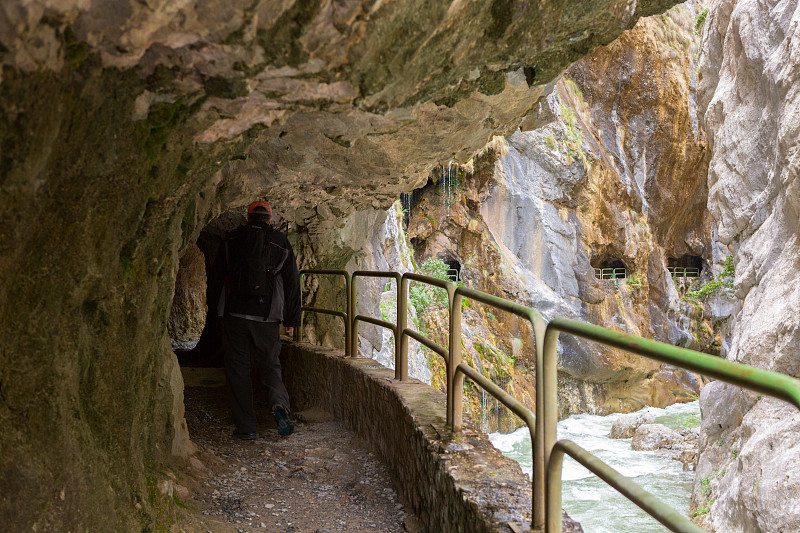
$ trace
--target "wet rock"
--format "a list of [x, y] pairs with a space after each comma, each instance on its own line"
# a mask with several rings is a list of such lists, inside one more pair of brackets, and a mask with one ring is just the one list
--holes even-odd
[[653, 450], [666, 448], [676, 443], [682, 442], [684, 440], [679, 433], [661, 424], [645, 424], [638, 427], [635, 432], [631, 445], [634, 450]]
[[644, 424], [654, 424], [654, 417], [649, 413], [635, 413], [637, 414], [625, 415], [614, 421], [609, 434], [609, 438], [616, 439], [623, 439], [633, 437], [637, 429]]

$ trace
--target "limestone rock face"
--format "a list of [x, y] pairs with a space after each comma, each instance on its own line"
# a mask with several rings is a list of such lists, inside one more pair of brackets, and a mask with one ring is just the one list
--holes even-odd
[[196, 246], [192, 246], [183, 253], [180, 259], [178, 274], [176, 278], [175, 289], [168, 322], [169, 337], [181, 345], [189, 346], [199, 339], [205, 324], [206, 308], [206, 274], [204, 256], [200, 249]]
[[[724, 0], [711, 3], [702, 36], [702, 53], [698, 99], [712, 154], [709, 169], [709, 208], [715, 220], [720, 241], [734, 253], [736, 270], [735, 290], [744, 305], [735, 313], [729, 359], [796, 376], [800, 375], [800, 189], [797, 157], [800, 104], [800, 64], [796, 52], [800, 38], [797, 5], [789, 1], [773, 5], [747, 0], [736, 2]], [[719, 532], [800, 531], [800, 503], [796, 496], [800, 486], [800, 412], [784, 403], [721, 384], [700, 395], [703, 423], [694, 501], [697, 506], [714, 499], [705, 523]], [[710, 495], [701, 489], [701, 480], [715, 479]]]
[[[504, 142], [494, 142], [488, 155], [475, 159], [475, 173], [448, 193], [448, 167], [433, 176], [438, 186], [427, 185], [413, 207], [409, 230], [418, 257], [452, 258], [469, 267], [461, 272], [471, 287], [518, 300], [550, 318], [557, 316], [578, 319], [673, 344], [704, 350], [709, 346], [694, 338], [691, 326], [698, 312], [681, 300], [667, 268], [669, 259], [692, 255], [709, 267], [715, 258], [707, 212], [705, 178], [707, 154], [694, 103], [696, 37], [693, 33], [694, 16], [690, 6], [680, 6], [661, 16], [644, 19], [609, 46], [599, 49], [570, 68], [543, 105], [536, 130], [515, 132]], [[560, 413], [634, 411], [646, 405], [664, 406], [697, 394], [702, 384], [699, 377], [620, 351], [564, 335], [559, 339]], [[613, 260], [626, 270], [626, 279], [598, 279], [594, 270]]]

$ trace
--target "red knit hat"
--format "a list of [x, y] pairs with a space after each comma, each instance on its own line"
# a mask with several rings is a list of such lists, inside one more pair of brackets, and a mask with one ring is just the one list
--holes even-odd
[[248, 214], [265, 214], [271, 217], [272, 211], [271, 204], [263, 201], [253, 201], [248, 207]]

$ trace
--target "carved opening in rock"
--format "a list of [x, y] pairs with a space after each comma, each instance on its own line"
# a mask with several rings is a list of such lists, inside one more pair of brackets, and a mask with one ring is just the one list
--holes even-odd
[[613, 279], [624, 279], [628, 277], [628, 268], [622, 260], [615, 258], [605, 258], [592, 260], [591, 264], [594, 269], [595, 275], [598, 279], [604, 280]]
[[[200, 324], [199, 328], [194, 328], [195, 335], [193, 342], [181, 344], [176, 342], [176, 337], [170, 332], [173, 342], [173, 348], [182, 367], [198, 367], [219, 368], [223, 367], [221, 335], [221, 323], [216, 311], [224, 280], [213, 272], [212, 265], [225, 235], [230, 230], [244, 223], [245, 217], [242, 212], [228, 211], [211, 221], [200, 233], [196, 245], [190, 248], [198, 250], [193, 256], [202, 255], [202, 272], [199, 276], [195, 271], [191, 281], [192, 293], [196, 301], [202, 298], [202, 305], [187, 307], [183, 300], [178, 298], [178, 283], [181, 279], [181, 269], [176, 282], [176, 290], [170, 317], [175, 316], [178, 324]], [[184, 257], [180, 259], [182, 266]]]
[[702, 271], [702, 257], [690, 255], [685, 255], [679, 258], [668, 258], [667, 264], [667, 268], [670, 274], [673, 278], [688, 277], [699, 277]]
[[448, 257], [444, 257], [443, 262], [448, 266], [447, 274], [448, 278], [452, 281], [459, 281], [460, 279], [461, 264], [458, 260]]
[[205, 325], [206, 319], [206, 267], [203, 253], [197, 245], [190, 245], [184, 252], [180, 258], [172, 304], [167, 324], [167, 328], [173, 345], [173, 349], [185, 351], [190, 350], [197, 344]]

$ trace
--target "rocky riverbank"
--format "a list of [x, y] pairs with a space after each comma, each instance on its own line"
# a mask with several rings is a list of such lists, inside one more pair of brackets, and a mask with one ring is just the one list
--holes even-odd
[[662, 450], [668, 452], [670, 457], [682, 463], [684, 471], [692, 471], [696, 470], [699, 444], [699, 427], [687, 427], [672, 429], [663, 424], [657, 424], [652, 414], [643, 412], [622, 416], [614, 421], [608, 438], [621, 439], [631, 438], [631, 449], [640, 451]]

